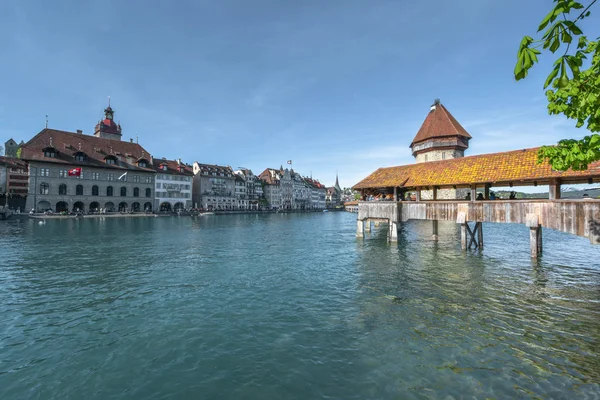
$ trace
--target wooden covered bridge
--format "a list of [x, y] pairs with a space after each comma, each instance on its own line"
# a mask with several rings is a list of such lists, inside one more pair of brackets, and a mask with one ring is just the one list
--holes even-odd
[[[531, 256], [537, 256], [542, 248], [542, 227], [558, 230], [589, 238], [592, 244], [600, 244], [600, 199], [561, 199], [561, 185], [572, 184], [591, 184], [600, 182], [600, 162], [592, 163], [586, 171], [554, 171], [548, 163], [537, 164], [537, 148], [463, 157], [463, 152], [468, 146], [468, 141], [471, 137], [437, 100], [410, 147], [418, 163], [379, 169], [352, 187], [362, 193], [362, 200], [358, 202], [357, 237], [363, 237], [373, 221], [389, 223], [389, 241], [397, 241], [398, 224], [412, 219], [432, 221], [432, 236], [437, 239], [439, 220], [454, 221], [461, 225], [461, 243], [463, 249], [483, 246], [482, 222], [526, 224], [530, 229]], [[549, 199], [490, 199], [490, 189], [499, 187], [545, 186], [549, 188]]]

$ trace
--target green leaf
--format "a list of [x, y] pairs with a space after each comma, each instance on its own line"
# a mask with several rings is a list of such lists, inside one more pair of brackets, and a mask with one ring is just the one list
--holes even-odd
[[547, 78], [544, 84], [544, 87], [542, 88], [546, 89], [556, 77], [558, 74], [559, 70], [559, 66], [557, 65], [552, 71]]

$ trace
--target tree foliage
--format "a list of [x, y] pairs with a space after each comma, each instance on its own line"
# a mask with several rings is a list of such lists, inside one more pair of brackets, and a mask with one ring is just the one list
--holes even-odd
[[571, 119], [575, 119], [577, 128], [584, 126], [592, 133], [581, 140], [567, 139], [559, 141], [557, 145], [541, 147], [538, 154], [538, 163], [547, 159], [554, 169], [563, 171], [571, 168], [575, 170], [585, 170], [591, 162], [600, 160], [600, 135], [593, 132], [600, 132], [600, 37], [591, 41], [576, 24], [590, 15], [590, 9], [598, 0], [592, 0], [585, 6], [577, 1], [567, 0], [554, 0], [555, 6], [544, 18], [537, 29], [542, 38], [536, 40], [529, 36], [523, 37], [518, 50], [518, 59], [514, 72], [516, 80], [524, 79], [530, 70], [538, 61], [538, 57], [542, 52], [561, 53], [546, 80], [544, 86], [548, 102], [548, 110], [550, 114], [562, 114]]

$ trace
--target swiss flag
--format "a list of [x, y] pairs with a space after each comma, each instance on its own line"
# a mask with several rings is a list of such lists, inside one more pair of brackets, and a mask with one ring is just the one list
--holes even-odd
[[80, 176], [81, 174], [82, 169], [79, 167], [75, 168], [74, 168], [68, 171], [68, 176]]

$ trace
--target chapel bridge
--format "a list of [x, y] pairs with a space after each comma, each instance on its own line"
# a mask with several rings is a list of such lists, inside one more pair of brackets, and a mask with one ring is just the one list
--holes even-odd
[[[463, 153], [471, 137], [437, 100], [410, 146], [418, 163], [386, 168], [380, 168], [352, 187], [361, 192], [362, 200], [353, 205], [358, 214], [356, 237], [363, 237], [365, 231], [370, 231], [372, 222], [388, 222], [388, 241], [397, 242], [398, 224], [410, 220], [432, 220], [432, 236], [437, 240], [439, 220], [454, 221], [461, 225], [461, 248], [483, 247], [482, 222], [524, 224], [530, 228], [531, 256], [536, 257], [542, 250], [542, 227], [587, 237], [594, 244], [600, 244], [600, 199], [561, 199], [561, 185], [572, 184], [591, 184], [600, 182], [600, 162], [594, 162], [584, 171], [554, 171], [547, 162], [537, 163], [538, 148], [534, 148], [464, 157]], [[495, 187], [546, 186], [549, 190], [549, 199], [490, 199], [490, 189]], [[407, 193], [414, 193], [414, 200], [405, 200]], [[379, 201], [365, 201], [375, 196]]]

